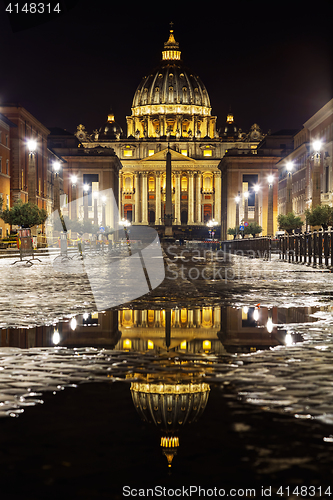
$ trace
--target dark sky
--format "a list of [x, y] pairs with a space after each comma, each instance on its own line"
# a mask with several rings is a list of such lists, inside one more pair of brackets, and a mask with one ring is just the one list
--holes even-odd
[[257, 2], [249, 1], [209, 2], [139, 2], [78, 0], [73, 8], [58, 18], [32, 28], [14, 32], [4, 8], [8, 1], [1, 0], [0, 33], [1, 55], [0, 102], [19, 102], [48, 127], [58, 126], [74, 132], [78, 123], [83, 123], [89, 132], [100, 127], [105, 120], [110, 106], [114, 109], [117, 121], [126, 129], [126, 115], [130, 115], [133, 95], [143, 76], [159, 64], [164, 42], [168, 39], [169, 22], [173, 20], [176, 39], [180, 44], [184, 63], [200, 76], [209, 93], [213, 115], [218, 115], [218, 128], [223, 125], [230, 106], [240, 127], [245, 131], [256, 121], [266, 133], [270, 128], [273, 132], [283, 128], [301, 128], [303, 123], [333, 96], [331, 1], [320, 2], [310, 8], [303, 2]]

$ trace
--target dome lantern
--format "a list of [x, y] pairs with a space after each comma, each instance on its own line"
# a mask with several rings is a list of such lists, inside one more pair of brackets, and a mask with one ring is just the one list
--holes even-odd
[[168, 41], [164, 43], [164, 51], [162, 51], [162, 60], [180, 60], [181, 58], [181, 52], [179, 49], [179, 44], [180, 43], [176, 42], [173, 32], [173, 29], [170, 29], [169, 37]]

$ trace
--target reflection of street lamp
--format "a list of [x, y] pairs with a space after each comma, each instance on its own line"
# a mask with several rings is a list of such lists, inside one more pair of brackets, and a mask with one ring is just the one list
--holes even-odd
[[28, 162], [28, 201], [35, 204], [37, 200], [36, 195], [36, 159], [37, 145], [37, 141], [33, 139], [27, 140], [27, 145], [29, 153]]
[[316, 140], [312, 142], [313, 156], [313, 162], [314, 162], [313, 166], [312, 177], [312, 209], [321, 204], [321, 185], [320, 181], [321, 159], [321, 154], [320, 152], [322, 144], [321, 140]]
[[267, 179], [269, 187], [268, 194], [268, 202], [267, 223], [267, 236], [273, 236], [273, 230], [274, 232], [273, 223], [273, 187], [274, 177], [273, 175], [269, 175]]
[[286, 210], [286, 214], [291, 213], [292, 211], [292, 177], [293, 163], [289, 161], [286, 165], [287, 173], [287, 183]]
[[209, 230], [210, 238], [214, 239], [215, 229], [215, 228], [218, 224], [218, 222], [214, 219], [207, 221], [207, 224], [206, 224]]

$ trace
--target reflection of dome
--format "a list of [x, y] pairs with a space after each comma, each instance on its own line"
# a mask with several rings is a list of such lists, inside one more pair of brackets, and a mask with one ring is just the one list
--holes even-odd
[[[178, 42], [175, 41], [173, 30], [170, 30], [169, 40], [164, 44], [164, 50], [162, 53], [162, 59], [159, 66], [148, 75], [143, 78], [135, 93], [132, 106], [134, 115], [145, 115], [150, 113], [146, 106], [159, 105], [159, 113], [170, 113], [185, 114], [190, 113], [210, 115], [210, 100], [206, 89], [200, 78], [192, 73], [188, 68], [184, 67], [182, 60]], [[189, 105], [193, 105], [201, 107], [195, 110], [189, 109]], [[169, 110], [166, 106], [173, 106]]]
[[163, 452], [167, 458], [169, 467], [171, 467], [171, 463], [179, 445], [179, 440], [178, 433], [185, 423], [190, 423], [198, 419], [203, 412], [207, 404], [210, 388], [207, 383], [197, 382], [185, 382], [177, 380], [173, 383], [167, 383], [156, 381], [152, 382], [148, 382], [150, 376], [147, 374], [147, 382], [135, 382], [131, 384], [131, 393], [134, 404], [141, 418], [147, 422], [155, 424], [161, 433], [161, 445]]
[[122, 129], [118, 123], [114, 120], [114, 116], [111, 112], [108, 116], [107, 122], [99, 129], [98, 136], [98, 140], [107, 140], [118, 139], [122, 137], [123, 133]]

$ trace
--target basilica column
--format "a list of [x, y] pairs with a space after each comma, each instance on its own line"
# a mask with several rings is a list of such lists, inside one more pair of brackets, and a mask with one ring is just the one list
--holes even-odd
[[175, 196], [174, 200], [175, 208], [175, 218], [173, 222], [174, 224], [178, 225], [181, 223], [180, 204], [180, 174], [181, 173], [177, 172], [173, 175], [175, 175]]
[[[120, 219], [124, 217], [123, 208], [123, 199], [122, 195], [123, 189], [123, 172], [120, 171], [119, 174], [118, 190], [118, 195], [119, 217]], [[116, 200], [116, 192], [114, 195]]]
[[202, 221], [202, 214], [201, 198], [202, 200], [201, 191], [201, 179], [202, 177], [200, 172], [197, 172], [196, 175], [196, 223], [201, 223]]
[[142, 172], [141, 177], [141, 196], [142, 216], [142, 224], [147, 225], [148, 225], [148, 199], [147, 182], [147, 178], [148, 172]]
[[214, 172], [214, 185], [215, 189], [214, 204], [214, 218], [220, 225], [221, 221], [221, 173], [219, 170], [218, 172]]
[[139, 222], [141, 221], [140, 214], [140, 187], [139, 176], [139, 172], [136, 171], [135, 174], [134, 184], [135, 190], [135, 214], [134, 218], [135, 224], [141, 223]]
[[156, 198], [155, 217], [155, 224], [159, 225], [162, 223], [161, 218], [161, 174], [160, 172], [156, 172]]
[[188, 182], [189, 180], [188, 189], [188, 224], [190, 225], [194, 224], [194, 172], [189, 170], [188, 175]]

